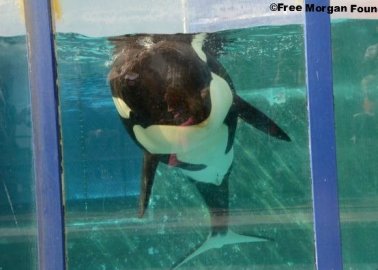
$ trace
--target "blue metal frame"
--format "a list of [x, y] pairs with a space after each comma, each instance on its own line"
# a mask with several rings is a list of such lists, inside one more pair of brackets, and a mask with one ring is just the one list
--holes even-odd
[[65, 270], [63, 211], [61, 177], [61, 156], [57, 90], [56, 81], [56, 67], [50, 6], [50, 0], [37, 0], [35, 1], [24, 1], [28, 44], [29, 72], [31, 95], [31, 103], [33, 134], [34, 168], [36, 187], [36, 198], [38, 233], [38, 245], [39, 269], [54, 270]]
[[[35, 170], [37, 205], [38, 228], [39, 264], [40, 269], [48, 269], [61, 270], [65, 269], [63, 212], [63, 206], [61, 184], [61, 161], [58, 104], [56, 81], [56, 66], [53, 40], [50, 5], [50, 0], [40, 0], [36, 1], [25, 1], [26, 19], [29, 47], [29, 67], [31, 90]], [[342, 263], [337, 183], [336, 149], [334, 123], [330, 18], [328, 14], [307, 12], [305, 29], [307, 73], [308, 101], [310, 130], [310, 144], [315, 230], [317, 269], [342, 269]], [[320, 5], [329, 5], [328, 1], [311, 1]]]
[[[317, 269], [342, 269], [340, 226], [338, 200], [336, 149], [334, 116], [333, 93], [332, 66], [331, 27], [329, 14], [322, 12], [306, 12], [305, 36], [306, 52], [307, 74], [308, 102], [310, 133], [310, 146], [313, 199], [316, 252], [316, 257]], [[310, 1], [314, 4], [328, 6], [329, 1]]]

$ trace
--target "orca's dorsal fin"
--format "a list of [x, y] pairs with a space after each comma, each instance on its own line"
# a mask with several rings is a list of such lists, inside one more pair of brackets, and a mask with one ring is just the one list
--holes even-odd
[[223, 246], [232, 244], [251, 243], [262, 242], [269, 241], [269, 239], [252, 236], [248, 236], [239, 234], [232, 231], [233, 230], [228, 230], [225, 234], [214, 234], [216, 235], [211, 234], [203, 243], [194, 248], [189, 254], [179, 261], [175, 263], [175, 265], [170, 269], [174, 270], [177, 269], [181, 266], [199, 255], [204, 253], [209, 250], [222, 248]]
[[291, 141], [290, 137], [271, 119], [265, 114], [250, 104], [239, 96], [235, 94], [234, 99], [234, 107], [237, 111], [239, 117], [249, 124], [253, 126], [263, 132], [278, 139], [286, 141]]
[[159, 161], [158, 155], [154, 155], [149, 153], [145, 150], [143, 162], [143, 166], [141, 182], [140, 190], [139, 207], [139, 212], [138, 214], [140, 218], [143, 217], [144, 214], [147, 208], [151, 193], [155, 174]]

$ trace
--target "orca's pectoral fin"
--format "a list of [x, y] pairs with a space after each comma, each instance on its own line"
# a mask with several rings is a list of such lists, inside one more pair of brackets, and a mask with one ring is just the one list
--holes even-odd
[[139, 203], [139, 212], [138, 214], [140, 218], [143, 217], [144, 214], [147, 208], [151, 193], [154, 180], [155, 173], [159, 162], [158, 156], [146, 152], [144, 153], [143, 166], [140, 194]]
[[238, 116], [251, 125], [269, 135], [279, 139], [287, 141], [291, 141], [290, 137], [271, 119], [261, 111], [251, 105], [239, 96], [235, 95], [234, 100], [234, 106], [238, 112]]
[[206, 252], [211, 249], [220, 248], [226, 245], [233, 244], [247, 243], [264, 242], [270, 239], [257, 237], [238, 234], [230, 230], [223, 234], [219, 234], [211, 235], [205, 240], [205, 242], [199, 245], [186, 256], [181, 260], [177, 262], [172, 268], [172, 270], [177, 269], [181, 266], [195, 257]]

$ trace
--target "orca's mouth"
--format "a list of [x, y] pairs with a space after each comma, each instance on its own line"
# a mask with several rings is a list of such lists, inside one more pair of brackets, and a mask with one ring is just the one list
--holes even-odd
[[188, 114], [184, 112], [176, 111], [178, 112], [172, 112], [172, 123], [165, 123], [177, 126], [189, 126], [196, 125], [204, 121], [207, 118], [200, 118], [196, 117], [193, 115]]
[[174, 111], [176, 112], [172, 112], [173, 117], [173, 121], [175, 125], [180, 126], [188, 126], [197, 124], [203, 121], [205, 119], [200, 119], [200, 121], [199, 121], [194, 117], [184, 112], [180, 111]]
[[166, 94], [163, 101], [166, 105], [167, 109], [167, 118], [163, 117], [159, 123], [164, 124], [179, 126], [186, 126], [198, 124], [204, 121], [208, 117], [210, 110], [210, 106], [211, 101], [204, 98], [199, 95], [195, 97], [190, 97], [180, 96], [180, 94], [174, 93], [170, 93]]
[[187, 106], [181, 106], [173, 107], [168, 105], [166, 113], [158, 120], [158, 124], [162, 125], [185, 126], [195, 125], [201, 123], [209, 116], [208, 109], [206, 108], [206, 104], [202, 104], [202, 106], [198, 107], [194, 110], [188, 110]]

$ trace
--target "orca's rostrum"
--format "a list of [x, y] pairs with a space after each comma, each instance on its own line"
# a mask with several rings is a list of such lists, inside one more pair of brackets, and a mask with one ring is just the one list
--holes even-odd
[[233, 145], [238, 118], [242, 119], [256, 128], [279, 139], [290, 141], [289, 136], [267, 116], [237, 95], [230, 77], [224, 67], [218, 62], [216, 49], [222, 44], [215, 34], [196, 34], [154, 35], [140, 34], [115, 37], [110, 39], [115, 47], [113, 64], [108, 77], [115, 106], [128, 132], [133, 139], [144, 151], [144, 157], [139, 206], [139, 214], [141, 218], [147, 208], [158, 163], [161, 162], [181, 169], [184, 175], [194, 181], [209, 210], [211, 221], [211, 230], [208, 238], [201, 245], [190, 251], [186, 257], [176, 262], [175, 269], [192, 258], [212, 248], [218, 248], [227, 244], [264, 241], [268, 239], [237, 234], [228, 228], [229, 203], [228, 179], [232, 165], [234, 152]]

